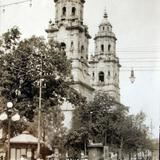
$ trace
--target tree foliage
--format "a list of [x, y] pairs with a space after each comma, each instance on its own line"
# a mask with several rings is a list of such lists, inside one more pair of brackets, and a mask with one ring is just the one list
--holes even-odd
[[[103, 143], [105, 145], [109, 145], [111, 150], [118, 151], [119, 149], [122, 157], [123, 157], [123, 153], [137, 152], [135, 151], [140, 148], [143, 149], [150, 149], [150, 141], [148, 137], [148, 128], [144, 123], [145, 117], [145, 113], [141, 112], [136, 115], [129, 115], [128, 108], [121, 104], [115, 101], [115, 99], [111, 97], [105, 92], [99, 92], [95, 95], [94, 100], [83, 106], [81, 106], [75, 110], [73, 127], [71, 133], [70, 139], [72, 136], [73, 141], [69, 140], [71, 147], [75, 141], [75, 138], [79, 139], [79, 144], [84, 143], [84, 139], [80, 138], [83, 133], [87, 132], [86, 136], [87, 142], [92, 141], [96, 143], [99, 142]], [[84, 149], [84, 145], [80, 145], [79, 148]], [[84, 127], [85, 131], [78, 129]]]
[[[40, 79], [42, 82], [42, 112], [45, 117], [45, 122], [44, 126], [48, 126], [47, 130], [50, 131], [49, 127], [52, 128], [56, 128], [57, 132], [55, 133], [61, 132], [65, 129], [63, 127], [61, 131], [57, 129], [62, 127], [63, 116], [59, 107], [64, 101], [68, 101], [74, 105], [81, 104], [84, 100], [84, 98], [78, 94], [78, 92], [69, 86], [72, 82], [71, 69], [71, 62], [67, 58], [65, 52], [59, 43], [52, 41], [47, 42], [41, 37], [32, 36], [31, 38], [25, 39], [21, 39], [20, 36], [21, 34], [17, 28], [13, 28], [4, 33], [0, 42], [0, 94], [3, 99], [3, 104], [4, 104], [8, 101], [12, 101], [14, 104], [14, 108], [18, 110], [20, 114], [22, 119], [24, 119], [25, 124], [35, 120], [37, 112], [39, 97]], [[52, 131], [51, 131], [46, 133], [50, 134], [55, 135]], [[6, 107], [7, 106], [3, 105], [2, 111]], [[33, 128], [30, 130], [34, 130]]]

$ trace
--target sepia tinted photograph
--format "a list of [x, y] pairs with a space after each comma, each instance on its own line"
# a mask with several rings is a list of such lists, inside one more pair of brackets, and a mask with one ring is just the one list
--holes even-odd
[[49, 0], [0, 0], [0, 160], [160, 160], [160, 97], [160, 15], [160, 0]]

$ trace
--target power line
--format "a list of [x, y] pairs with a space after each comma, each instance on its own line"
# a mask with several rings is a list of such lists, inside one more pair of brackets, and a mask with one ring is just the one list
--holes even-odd
[[156, 56], [154, 57], [118, 57], [121, 59], [160, 59], [160, 57]]
[[117, 50], [117, 52], [128, 52], [132, 53], [136, 52], [140, 53], [138, 52], [147, 53], [160, 52], [160, 50], [155, 51], [157, 50], [147, 50], [149, 51], [145, 50]]
[[136, 61], [129, 60], [127, 61], [120, 61], [120, 63], [133, 63], [131, 62], [136, 63], [160, 63], [160, 59], [159, 61], [140, 61], [136, 60]]
[[133, 49], [137, 50], [138, 49], [142, 50], [151, 49], [151, 51], [153, 47], [154, 48], [158, 49], [159, 48], [160, 50], [160, 45], [158, 44], [144, 44], [146, 45], [142, 44], [142, 45], [137, 46], [139, 45], [130, 46], [128, 45], [125, 47], [117, 47], [117, 50], [128, 50], [132, 49], [133, 51]]
[[6, 4], [0, 5], [0, 8], [3, 8], [3, 12], [5, 12], [5, 8], [11, 6], [19, 4], [23, 4], [27, 2], [31, 2], [29, 4], [30, 8], [32, 5], [32, 0], [25, 0], [21, 1], [17, 1], [12, 3], [8, 3]]
[[0, 5], [0, 8], [2, 8], [13, 5], [22, 4], [28, 2], [32, 3], [32, 0], [22, 0], [24, 1], [19, 1], [15, 2], [2, 5]]
[[145, 72], [149, 71], [150, 72], [160, 72], [160, 68], [158, 69], [144, 68], [137, 68], [132, 67], [124, 68], [123, 67], [120, 69], [120, 73], [121, 71], [124, 72], [122, 71], [131, 72], [132, 68], [135, 70], [133, 71]]
[[[139, 72], [160, 72], [160, 69], [155, 69], [157, 70], [153, 69], [134, 69], [134, 71]], [[120, 72], [131, 72], [131, 69], [120, 69]]]

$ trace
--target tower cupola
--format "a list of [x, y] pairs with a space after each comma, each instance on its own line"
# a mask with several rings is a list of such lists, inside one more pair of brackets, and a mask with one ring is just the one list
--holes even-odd
[[56, 12], [55, 22], [59, 23], [63, 23], [63, 24], [65, 23], [77, 21], [80, 23], [83, 23], [83, 6], [85, 2], [85, 0], [54, 0], [55, 4]]
[[116, 40], [117, 40], [115, 35], [112, 31], [112, 26], [108, 19], [108, 16], [105, 10], [104, 15], [102, 21], [99, 26], [99, 30], [97, 34], [96, 34], [94, 39], [95, 41], [96, 48], [95, 52], [97, 53], [94, 53], [99, 55], [102, 54], [112, 54], [110, 53], [114, 54], [116, 49]]
[[104, 32], [102, 31], [112, 32], [112, 26], [110, 22], [108, 20], [108, 16], [105, 10], [104, 14], [103, 19], [99, 27], [99, 31]]

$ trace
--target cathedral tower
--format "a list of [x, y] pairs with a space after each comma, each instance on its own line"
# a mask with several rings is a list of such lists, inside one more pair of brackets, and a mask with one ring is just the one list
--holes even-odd
[[95, 52], [94, 56], [91, 56], [90, 65], [90, 75], [92, 76], [91, 81], [92, 85], [95, 89], [96, 90], [102, 90], [107, 92], [118, 101], [120, 101], [119, 76], [119, 69], [120, 67], [119, 60], [116, 56], [116, 40], [117, 40], [115, 35], [112, 31], [112, 26], [108, 20], [108, 17], [106, 12], [105, 11], [103, 19], [99, 27], [99, 31], [98, 32], [95, 36], [94, 41], [95, 39]]
[[83, 24], [83, 11], [85, 0], [54, 0], [55, 4], [55, 24], [51, 22], [50, 21], [49, 28], [45, 31], [47, 31], [49, 40], [52, 39], [52, 40], [60, 42], [64, 49], [65, 49], [68, 59], [72, 59], [72, 74], [74, 82], [73, 87], [79, 92], [83, 95], [90, 99], [92, 95], [93, 89], [90, 85], [90, 78], [88, 68], [88, 47], [89, 39], [91, 38], [88, 32], [88, 28], [87, 26]]

